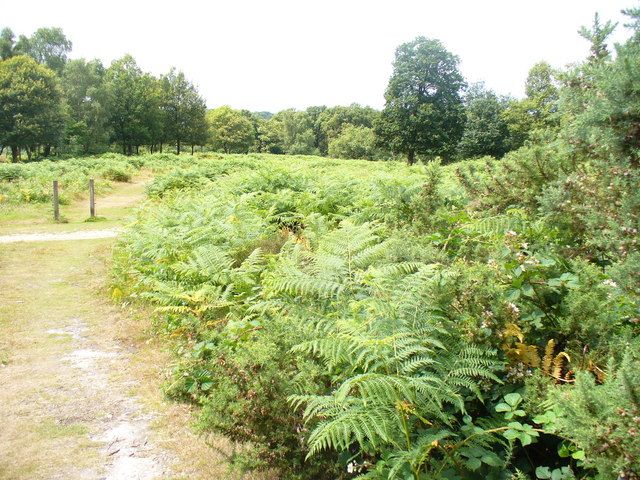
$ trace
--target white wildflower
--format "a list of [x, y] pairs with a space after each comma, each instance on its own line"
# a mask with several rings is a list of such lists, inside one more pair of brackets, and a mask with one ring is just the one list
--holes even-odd
[[512, 313], [516, 314], [516, 315], [520, 313], [520, 309], [513, 303], [508, 301], [507, 306]]

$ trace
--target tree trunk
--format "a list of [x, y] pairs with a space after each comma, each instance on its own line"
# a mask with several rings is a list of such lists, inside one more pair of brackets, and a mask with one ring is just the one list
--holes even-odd
[[181, 150], [181, 147], [180, 140], [177, 140], [177, 155], [179, 155]]
[[126, 155], [127, 151], [126, 149], [126, 145], [123, 141], [122, 147], [123, 151], [123, 155]]
[[194, 145], [191, 145], [191, 155], [195, 154], [194, 153]]
[[130, 144], [128, 144], [127, 147], [127, 156], [131, 156], [133, 152], [133, 146]]
[[18, 163], [19, 153], [19, 147], [17, 146], [11, 146], [10, 149], [11, 149], [12, 159], [12, 163]]
[[163, 144], [164, 143], [160, 142], [159, 149], [159, 153], [162, 153], [163, 151]]
[[139, 147], [137, 144], [135, 148], [136, 154], [137, 155], [139, 155]]
[[49, 157], [49, 156], [51, 152], [51, 145], [45, 145], [44, 148], [44, 154], [43, 152], [44, 157]]
[[408, 165], [413, 165], [415, 162], [415, 150], [412, 149], [408, 151], [407, 158]]
[[28, 146], [27, 147], [27, 153], [28, 161], [30, 162], [32, 159], [32, 147]]

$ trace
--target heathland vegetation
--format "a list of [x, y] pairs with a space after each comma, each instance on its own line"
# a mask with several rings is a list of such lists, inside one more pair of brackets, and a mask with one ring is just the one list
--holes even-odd
[[[129, 56], [98, 74], [106, 99], [121, 82], [129, 93], [158, 97], [157, 110], [139, 109], [132, 114], [156, 116], [183, 126], [154, 138], [149, 122], [134, 121], [138, 133], [117, 129], [111, 114], [93, 116], [93, 98], [75, 118], [60, 89], [61, 134], [51, 146], [57, 152], [89, 152], [118, 144], [125, 155], [162, 146], [204, 145], [217, 152], [178, 156], [166, 153], [146, 156], [109, 155], [91, 159], [2, 167], [0, 183], [11, 198], [32, 178], [65, 164], [132, 173], [145, 164], [156, 171], [146, 202], [119, 241], [115, 254], [112, 294], [115, 301], [153, 306], [158, 333], [174, 346], [175, 357], [166, 386], [168, 396], [198, 406], [198, 429], [222, 434], [242, 446], [232, 460], [237, 468], [277, 471], [279, 478], [518, 479], [636, 479], [640, 473], [640, 126], [640, 9], [629, 9], [631, 37], [611, 50], [606, 41], [615, 26], [598, 20], [580, 32], [591, 44], [590, 57], [560, 72], [541, 62], [531, 69], [524, 100], [506, 99], [477, 85], [467, 91], [455, 58], [439, 41], [419, 38], [398, 48], [383, 112], [360, 106], [286, 110], [270, 115], [236, 111], [226, 106], [206, 113], [194, 87], [175, 71], [158, 80], [139, 71]], [[26, 56], [14, 56], [0, 63], [0, 98], [19, 71], [33, 72], [54, 90], [74, 61], [64, 62], [59, 74]], [[46, 138], [20, 137], [20, 125], [0, 124], [2, 143], [44, 155]], [[178, 101], [170, 108], [173, 89], [192, 92], [194, 111], [184, 116]], [[90, 142], [64, 134], [78, 118]], [[326, 154], [346, 158], [387, 159], [402, 155], [410, 163], [320, 158]], [[189, 122], [196, 118], [207, 127], [190, 129]], [[185, 132], [206, 131], [206, 141]], [[105, 112], [118, 107], [105, 100]]]

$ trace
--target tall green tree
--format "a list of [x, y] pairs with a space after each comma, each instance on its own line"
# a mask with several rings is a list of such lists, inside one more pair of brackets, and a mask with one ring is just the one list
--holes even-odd
[[268, 112], [253, 112], [244, 109], [240, 112], [251, 122], [253, 129], [253, 140], [249, 150], [251, 152], [262, 152], [267, 150], [265, 142], [262, 136], [263, 125], [269, 117], [273, 115]]
[[87, 61], [83, 59], [70, 60], [66, 65], [61, 78], [68, 118], [66, 131], [67, 141], [72, 149], [78, 149], [84, 154], [97, 153], [105, 150], [109, 139], [109, 134], [107, 126], [108, 116], [107, 106], [108, 108], [107, 96], [104, 85], [105, 69], [99, 60]]
[[323, 105], [321, 106], [312, 106], [307, 108], [306, 112], [311, 120], [312, 128], [315, 137], [314, 144], [314, 148], [318, 150], [322, 155], [326, 155], [328, 146], [326, 137], [321, 124], [322, 114], [326, 111], [327, 107]]
[[204, 100], [198, 93], [194, 85], [186, 79], [184, 73], [172, 69], [167, 75], [163, 76], [161, 80], [163, 91], [163, 104], [165, 128], [165, 133], [168, 139], [176, 144], [176, 151], [180, 155], [182, 145], [196, 140], [197, 136], [204, 141], [206, 130], [206, 104]]
[[386, 103], [376, 127], [376, 131], [381, 140], [393, 151], [406, 154], [409, 165], [413, 164], [417, 154], [450, 158], [463, 133], [465, 117], [461, 93], [465, 86], [465, 82], [458, 69], [459, 58], [446, 50], [441, 41], [419, 37], [398, 47], [395, 54], [394, 69], [385, 94]]
[[159, 84], [149, 75], [144, 75], [132, 56], [127, 55], [122, 58], [113, 62], [106, 72], [105, 77], [105, 89], [108, 95], [109, 107], [108, 124], [112, 134], [111, 140], [120, 144], [124, 154], [131, 155], [139, 145], [144, 145], [151, 141], [151, 133], [154, 128], [158, 128], [160, 104], [161, 98]]
[[458, 155], [462, 158], [478, 157], [488, 155], [498, 158], [502, 157], [508, 150], [509, 134], [508, 126], [503, 117], [503, 113], [507, 107], [507, 100], [499, 97], [492, 91], [485, 89], [483, 84], [475, 84], [467, 93], [465, 100], [465, 108], [466, 120], [464, 133], [458, 146]]
[[60, 75], [68, 59], [68, 54], [72, 48], [72, 42], [67, 39], [61, 28], [57, 27], [48, 28], [44, 27], [37, 30], [28, 38], [21, 36], [16, 48], [19, 52], [30, 55], [39, 63], [45, 65]]
[[226, 153], [247, 153], [255, 142], [255, 129], [250, 119], [240, 111], [235, 110], [228, 106], [222, 106], [207, 112], [207, 120], [209, 128], [211, 145], [214, 150]]
[[39, 145], [44, 145], [46, 150], [57, 143], [63, 128], [62, 95], [58, 80], [54, 72], [26, 56], [16, 56], [0, 62], [0, 144], [11, 148], [13, 162], [18, 162], [20, 148], [26, 148], [28, 155]]

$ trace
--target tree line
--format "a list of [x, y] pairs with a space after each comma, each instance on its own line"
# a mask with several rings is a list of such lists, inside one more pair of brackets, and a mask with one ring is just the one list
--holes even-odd
[[137, 153], [142, 145], [150, 151], [162, 151], [164, 145], [172, 144], [178, 154], [186, 146], [204, 145], [207, 141], [206, 104], [194, 85], [186, 79], [184, 73], [171, 69], [167, 74], [157, 77], [142, 71], [132, 56], [128, 55], [114, 61], [107, 69], [99, 60], [67, 59], [72, 46], [60, 28], [41, 28], [30, 37], [21, 36], [15, 41], [13, 31], [5, 27], [0, 34], [0, 147], [9, 149], [15, 162], [24, 150], [30, 159], [35, 152], [48, 156], [53, 148], [60, 153], [77, 154], [94, 154], [117, 148], [127, 155]]
[[194, 84], [175, 68], [158, 77], [142, 71], [132, 56], [126, 55], [105, 67], [100, 60], [68, 59], [72, 44], [60, 28], [41, 28], [29, 37], [21, 35], [16, 39], [11, 29], [5, 27], [0, 33], [0, 149], [9, 149], [13, 161], [17, 161], [25, 151], [28, 158], [52, 154], [85, 155], [117, 150], [127, 155], [138, 153], [142, 147], [151, 153], [169, 148], [177, 153], [198, 147], [228, 153], [268, 152], [278, 154], [309, 154], [344, 158], [383, 159], [404, 156], [411, 165], [419, 158], [441, 157], [445, 161], [489, 155], [498, 158], [524, 144], [534, 132], [552, 126], [558, 99], [558, 81], [552, 68], [544, 62], [533, 65], [526, 83], [526, 98], [516, 99], [499, 95], [481, 84], [468, 85], [458, 69], [459, 59], [438, 40], [419, 37], [398, 47], [382, 111], [356, 104], [335, 107], [313, 106], [303, 110], [288, 109], [275, 113], [238, 110], [225, 106], [210, 110]]

